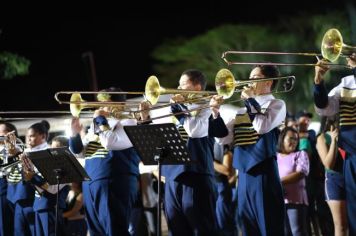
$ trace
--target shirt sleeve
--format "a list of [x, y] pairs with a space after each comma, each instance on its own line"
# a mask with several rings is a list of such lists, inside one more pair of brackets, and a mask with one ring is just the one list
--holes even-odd
[[226, 127], [228, 131], [228, 135], [224, 137], [220, 138], [215, 138], [216, 142], [222, 145], [228, 145], [232, 144], [234, 137], [234, 130], [235, 118], [230, 118], [226, 123]]
[[133, 146], [126, 133], [124, 130], [124, 125], [137, 125], [137, 124], [136, 120], [132, 119], [127, 119], [129, 120], [122, 121], [122, 124], [120, 121], [116, 120], [112, 122], [109, 122], [111, 128], [108, 130], [99, 133], [99, 135], [100, 141], [103, 147], [110, 150], [122, 150]]
[[269, 102], [269, 103], [267, 107], [262, 106], [262, 109], [266, 107], [266, 111], [262, 114], [256, 114], [256, 115], [252, 123], [254, 128], [255, 129], [257, 133], [261, 134], [268, 133], [268, 132], [282, 124], [282, 123], [285, 119], [286, 115], [286, 106], [283, 100], [274, 99]]
[[187, 116], [185, 117], [183, 126], [185, 130], [191, 138], [199, 138], [203, 137], [208, 136], [209, 122], [209, 117], [211, 114], [211, 110], [209, 109], [203, 109], [195, 115]]
[[[315, 110], [319, 115], [324, 116], [332, 116], [336, 114], [339, 110], [340, 88], [341, 90], [342, 86], [342, 83], [340, 83], [340, 84], [331, 90], [328, 95], [327, 100], [327, 104], [321, 104], [325, 106], [321, 108], [317, 106], [319, 105], [320, 107], [320, 104], [317, 104], [315, 101]], [[318, 88], [317, 89], [317, 85], [315, 88], [314, 86], [314, 99], [319, 99], [317, 98], [319, 97], [315, 98], [315, 96], [317, 96], [315, 93]], [[321, 101], [323, 98], [324, 100], [326, 99], [321, 96], [320, 97]]]

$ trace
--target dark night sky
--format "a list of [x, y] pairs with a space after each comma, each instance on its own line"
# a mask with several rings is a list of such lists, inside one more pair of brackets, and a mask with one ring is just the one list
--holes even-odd
[[53, 98], [55, 92], [62, 90], [89, 90], [90, 86], [86, 73], [86, 68], [82, 58], [82, 54], [89, 51], [94, 55], [99, 90], [111, 86], [118, 86], [127, 91], [143, 91], [146, 79], [153, 73], [150, 55], [152, 49], [169, 38], [195, 36], [223, 23], [272, 23], [287, 17], [292, 17], [305, 12], [320, 13], [336, 8], [343, 9], [337, 1], [330, 1], [326, 7], [321, 0], [306, 2], [288, 2], [282, 6], [282, 10], [275, 4], [250, 2], [248, 7], [241, 7], [238, 0], [231, 4], [227, 1], [211, 2], [206, 4], [191, 6], [183, 3], [170, 6], [161, 6], [162, 10], [143, 8], [145, 12], [141, 13], [134, 8], [128, 8], [115, 11], [81, 11], [69, 13], [41, 13], [32, 12], [9, 17], [2, 15], [0, 23], [0, 51], [9, 51], [26, 57], [31, 60], [30, 75], [22, 77], [17, 77], [9, 81], [1, 80], [2, 91], [0, 97], [1, 110], [50, 110], [67, 109], [66, 105], [59, 105]]

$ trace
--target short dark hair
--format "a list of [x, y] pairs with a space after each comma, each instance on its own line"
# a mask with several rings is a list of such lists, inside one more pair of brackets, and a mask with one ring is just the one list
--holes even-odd
[[181, 74], [183, 75], [187, 75], [194, 86], [195, 85], [200, 84], [201, 88], [201, 90], [205, 90], [206, 88], [207, 83], [205, 75], [199, 70], [195, 69], [188, 69]]
[[51, 141], [51, 143], [56, 142], [60, 143], [60, 146], [65, 147], [69, 147], [69, 140], [66, 136], [60, 135], [53, 137]]
[[[280, 72], [277, 66], [275, 65], [255, 65], [253, 69], [258, 68], [260, 68], [262, 74], [268, 78], [275, 78], [280, 76]], [[271, 90], [273, 90], [274, 89], [278, 82], [277, 80], [273, 80], [273, 85], [272, 83]]]
[[310, 119], [313, 118], [313, 114], [312, 113], [307, 111], [308, 110], [302, 110], [300, 111], [296, 114], [296, 118], [299, 119], [301, 117], [309, 117]]
[[296, 147], [296, 150], [294, 150], [295, 152], [298, 148], [299, 142], [299, 134], [297, 130], [291, 127], [285, 127], [281, 132], [279, 135], [278, 139], [277, 148], [277, 152], [282, 153], [284, 152], [284, 139], [288, 131], [290, 131], [297, 134], [298, 138], [298, 143]]
[[0, 124], [3, 124], [5, 126], [5, 130], [8, 132], [10, 132], [14, 131], [15, 136], [18, 137], [18, 132], [16, 126], [11, 123], [4, 121], [0, 121]]
[[107, 101], [109, 100], [117, 102], [125, 102], [126, 100], [126, 94], [105, 94], [104, 92], [122, 92], [124, 91], [120, 88], [116, 87], [111, 87], [109, 88], [100, 90], [100, 92], [102, 92], [104, 93], [99, 93], [97, 96], [97, 100], [100, 101]]

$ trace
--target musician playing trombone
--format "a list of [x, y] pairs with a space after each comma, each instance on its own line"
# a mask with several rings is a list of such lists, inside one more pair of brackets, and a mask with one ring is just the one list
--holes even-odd
[[[225, 123], [229, 133], [227, 136], [217, 140], [222, 144], [228, 144], [233, 143], [234, 149], [233, 166], [238, 170], [239, 176], [237, 192], [238, 198], [238, 216], [240, 219], [243, 235], [284, 235], [284, 218], [285, 212], [282, 188], [278, 171], [276, 159], [276, 149], [279, 131], [278, 126], [284, 121], [286, 114], [286, 106], [284, 101], [277, 99], [271, 94], [275, 83], [267, 78], [275, 78], [279, 76], [279, 72], [277, 66], [265, 65], [258, 65], [250, 72], [250, 79], [267, 79], [263, 81], [251, 83], [251, 86], [245, 86], [240, 96], [244, 101], [245, 107], [239, 109], [236, 115]], [[224, 120], [219, 116], [219, 105], [222, 101], [222, 97], [217, 95], [212, 98], [210, 103], [213, 116], [217, 123], [220, 120], [222, 126], [225, 126]]]
[[[123, 126], [137, 124], [137, 120], [123, 113], [120, 106], [105, 105], [94, 112], [93, 121], [86, 137], [82, 140], [80, 136], [81, 126], [79, 118], [73, 118], [71, 126], [72, 131], [72, 135], [69, 141], [71, 150], [75, 153], [80, 153], [84, 150], [85, 160], [85, 169], [92, 180], [83, 182], [83, 192], [84, 202], [87, 224], [89, 229], [90, 235], [129, 235], [129, 220], [134, 201], [138, 192], [138, 181], [139, 171], [138, 166], [140, 159], [125, 132]], [[111, 88], [106, 90], [102, 90], [103, 93], [98, 95], [98, 100], [103, 103], [112, 101], [119, 102], [123, 102], [127, 99], [125, 94], [110, 94], [110, 92], [121, 91], [116, 88]], [[139, 109], [143, 110], [148, 108], [148, 102], [142, 102]], [[147, 119], [149, 113], [145, 112], [140, 114], [142, 119]]]
[[[320, 60], [315, 68], [314, 87], [314, 96], [315, 110], [319, 115], [328, 116], [332, 116], [338, 113], [340, 118], [339, 125], [338, 146], [345, 151], [345, 155], [343, 171], [343, 177], [345, 182], [346, 192], [346, 204], [349, 228], [349, 235], [356, 235], [356, 178], [355, 174], [356, 164], [356, 101], [356, 84], [355, 80], [356, 74], [356, 53], [352, 53], [347, 59], [347, 63], [352, 69], [353, 74], [342, 78], [341, 82], [335, 87], [328, 94], [324, 82], [324, 74], [328, 71], [329, 67], [325, 60]], [[338, 185], [336, 177], [332, 181], [337, 185]], [[335, 235], [341, 235], [340, 232], [335, 231]], [[339, 206], [339, 212], [341, 212], [341, 206]], [[335, 230], [341, 228], [335, 226]]]
[[[171, 97], [171, 112], [178, 114], [175, 116], [179, 123], [179, 130], [184, 140], [185, 139], [192, 162], [185, 165], [163, 165], [162, 170], [165, 181], [165, 187], [164, 206], [170, 235], [217, 235], [217, 222], [215, 212], [216, 198], [213, 159], [213, 141], [209, 135], [209, 118], [211, 114], [210, 109], [205, 108], [196, 113], [188, 112], [198, 104], [187, 104], [187, 98], [181, 94], [177, 94]], [[201, 91], [205, 90], [206, 84], [206, 80], [204, 75], [200, 70], [191, 69], [183, 72], [179, 81], [179, 89], [186, 90]], [[183, 115], [181, 111], [188, 111]]]

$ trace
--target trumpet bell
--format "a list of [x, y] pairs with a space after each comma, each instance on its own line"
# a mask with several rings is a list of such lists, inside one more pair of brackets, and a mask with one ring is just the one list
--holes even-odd
[[322, 42], [321, 47], [322, 56], [332, 62], [336, 61], [338, 59], [342, 52], [343, 44], [343, 39], [341, 34], [337, 29], [333, 28], [334, 29], [329, 29], [324, 35]]
[[234, 93], [235, 89], [235, 79], [232, 73], [232, 72], [227, 69], [223, 68], [224, 69], [219, 70], [216, 76], [215, 81], [215, 85], [218, 95], [223, 96], [224, 99], [230, 98]]

